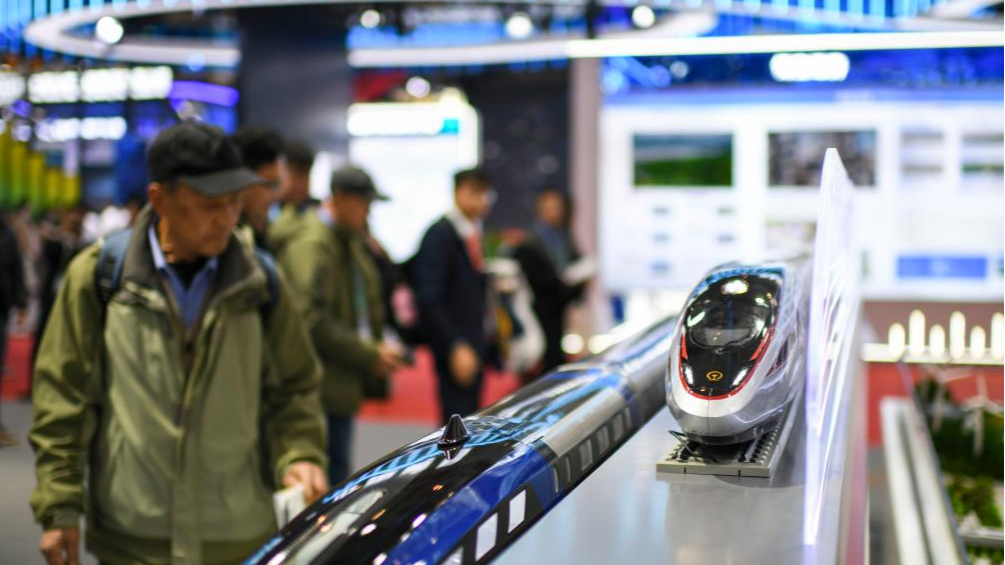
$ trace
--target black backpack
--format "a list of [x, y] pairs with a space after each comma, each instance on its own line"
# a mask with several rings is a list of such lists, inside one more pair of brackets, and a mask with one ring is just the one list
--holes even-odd
[[[95, 275], [95, 280], [99, 301], [103, 312], [120, 285], [122, 272], [125, 256], [133, 230], [128, 228], [106, 236], [99, 252]], [[267, 326], [272, 311], [278, 301], [279, 295], [279, 277], [277, 267], [274, 260], [270, 254], [256, 247], [254, 250], [257, 261], [266, 273], [269, 300], [258, 308], [263, 324]]]

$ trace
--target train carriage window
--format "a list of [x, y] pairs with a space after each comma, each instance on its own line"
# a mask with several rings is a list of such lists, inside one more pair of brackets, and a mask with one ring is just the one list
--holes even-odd
[[507, 532], [511, 533], [525, 520], [526, 506], [526, 490], [522, 490], [517, 495], [510, 500], [509, 505], [508, 527]]
[[459, 549], [452, 554], [444, 561], [444, 565], [462, 565], [462, 554], [463, 550]]
[[580, 463], [581, 462], [580, 468], [584, 471], [592, 464], [592, 447], [589, 440], [586, 440], [579, 446]]
[[613, 421], [612, 425], [613, 431], [613, 437], [615, 442], [619, 441], [623, 434], [624, 429], [622, 421], [620, 417], [616, 417]]
[[560, 482], [558, 469], [555, 465], [551, 469], [552, 473], [552, 477], [554, 488], [554, 493], [558, 493], [560, 489]]
[[496, 538], [498, 523], [498, 516], [494, 514], [484, 522], [477, 530], [475, 560], [480, 560], [488, 553], [492, 550], [496, 543]]
[[563, 483], [567, 484], [571, 483], [572, 479], [571, 470], [569, 461], [569, 457], [568, 455], [563, 458], [562, 463], [562, 475]]
[[606, 452], [609, 446], [609, 438], [607, 429], [603, 427], [597, 432], [598, 452], [598, 456], [599, 456]]
[[625, 429], [629, 431], [632, 427], [629, 408], [626, 407], [622, 412], [622, 416], [624, 421]]

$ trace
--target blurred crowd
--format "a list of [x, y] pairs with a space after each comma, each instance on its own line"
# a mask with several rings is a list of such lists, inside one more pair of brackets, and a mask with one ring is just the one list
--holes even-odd
[[569, 200], [560, 188], [540, 192], [532, 228], [487, 255], [483, 222], [496, 198], [491, 178], [480, 168], [459, 171], [453, 176], [454, 206], [428, 228], [415, 255], [403, 264], [395, 264], [369, 230], [370, 209], [388, 199], [366, 171], [350, 165], [334, 171], [326, 200], [312, 200], [309, 187], [315, 151], [305, 142], [285, 140], [271, 129], [249, 126], [230, 136], [209, 125], [187, 121], [162, 131], [147, 150], [148, 201], [89, 211], [74, 208], [33, 220], [27, 212], [7, 213], [0, 224], [0, 327], [27, 323], [29, 298], [33, 301], [32, 399], [35, 419], [28, 438], [36, 453], [37, 484], [30, 502], [43, 531], [40, 548], [49, 564], [78, 563], [81, 541], [80, 519], [87, 518], [87, 549], [103, 563], [233, 563], [248, 555], [276, 531], [271, 492], [286, 488], [301, 489], [308, 503], [349, 477], [354, 420], [364, 399], [388, 399], [392, 375], [412, 362], [415, 347], [428, 347], [434, 360], [442, 420], [477, 411], [486, 365], [517, 371], [526, 383], [565, 362], [561, 344], [567, 308], [582, 296], [592, 272], [568, 233]]

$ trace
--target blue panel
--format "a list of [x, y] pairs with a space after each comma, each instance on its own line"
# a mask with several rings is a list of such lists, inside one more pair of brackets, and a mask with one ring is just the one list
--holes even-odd
[[988, 262], [985, 256], [965, 256], [903, 255], [897, 258], [897, 277], [903, 279], [986, 279], [988, 271]]
[[[708, 87], [736, 87], [738, 93], [753, 102], [759, 101], [759, 90], [768, 87], [775, 88], [784, 84], [784, 90], [799, 99], [813, 100], [828, 92], [833, 93], [849, 88], [868, 89], [875, 100], [883, 90], [900, 91], [909, 97], [914, 93], [937, 92], [986, 97], [989, 93], [980, 91], [992, 88], [991, 95], [1000, 97], [1005, 59], [1001, 48], [947, 48], [882, 51], [853, 51], [845, 53], [849, 60], [850, 67], [847, 77], [841, 82], [827, 83], [778, 83], [772, 76], [770, 69], [771, 54], [700, 55], [651, 57], [620, 57], [604, 59], [603, 90], [607, 95], [634, 95], [660, 92], [673, 93], [699, 92], [709, 93]], [[653, 78], [660, 78], [650, 71], [655, 68], [670, 69], [674, 80], [659, 85]], [[719, 17], [722, 34], [729, 34], [726, 25], [729, 18]], [[773, 90], [771, 97], [780, 94]]]
[[443, 122], [441, 130], [441, 135], [446, 134], [458, 134], [460, 127], [460, 123], [458, 119], [454, 118], [445, 118]]

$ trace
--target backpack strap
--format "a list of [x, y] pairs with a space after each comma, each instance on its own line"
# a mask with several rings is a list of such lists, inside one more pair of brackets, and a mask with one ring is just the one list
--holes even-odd
[[254, 250], [255, 257], [261, 267], [265, 272], [267, 280], [267, 288], [269, 296], [269, 300], [260, 306], [259, 310], [263, 325], [267, 327], [273, 310], [278, 303], [280, 291], [280, 286], [278, 270], [274, 259], [271, 254], [257, 247]]
[[104, 238], [99, 252], [95, 275], [95, 280], [99, 301], [103, 309], [105, 308], [120, 285], [125, 256], [132, 233], [132, 229], [128, 228], [109, 235]]

